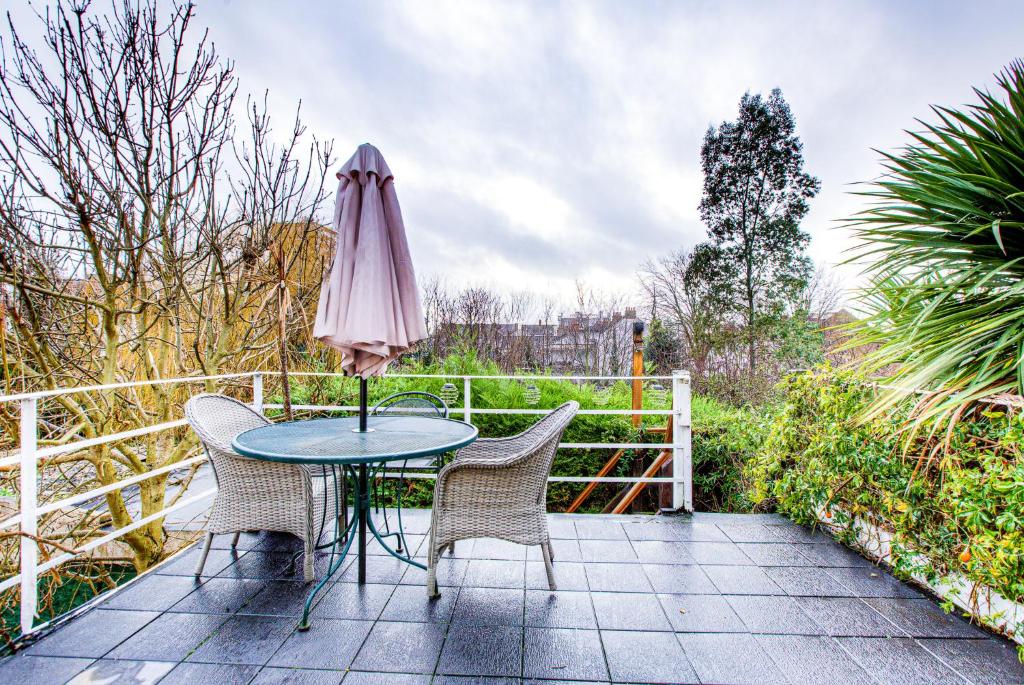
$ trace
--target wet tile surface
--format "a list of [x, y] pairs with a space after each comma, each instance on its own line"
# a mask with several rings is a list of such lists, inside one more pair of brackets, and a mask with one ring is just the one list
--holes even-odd
[[[288, 536], [244, 534], [236, 551], [229, 548], [231, 535], [217, 536], [200, 582], [192, 577], [197, 550], [189, 550], [0, 663], [0, 683], [118, 682], [168, 685], [290, 683], [361, 685], [556, 685], [560, 683], [825, 683], [1024, 683], [1024, 670], [1011, 644], [942, 611], [934, 601], [821, 534], [772, 515], [699, 514], [692, 517], [550, 516], [558, 591], [549, 591], [539, 549], [486, 539], [459, 541], [454, 555], [444, 554], [438, 568], [441, 598], [427, 599], [424, 572], [385, 555], [377, 543], [369, 545], [367, 585], [357, 584], [356, 566], [347, 561], [314, 602], [310, 631], [295, 630], [310, 586], [285, 571], [297, 545]], [[429, 520], [427, 512], [407, 512], [408, 544], [423, 555]], [[322, 554], [315, 565], [321, 577], [330, 559]]]

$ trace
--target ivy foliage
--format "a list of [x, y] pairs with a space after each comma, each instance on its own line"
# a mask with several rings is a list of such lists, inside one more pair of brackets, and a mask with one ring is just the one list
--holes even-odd
[[816, 524], [820, 514], [842, 527], [857, 516], [893, 534], [892, 564], [898, 575], [920, 574], [932, 582], [954, 573], [986, 586], [1017, 603], [1024, 599], [1024, 413], [980, 408], [964, 416], [945, 433], [916, 436], [908, 451], [904, 433], [911, 402], [902, 408], [905, 415], [893, 414], [863, 420], [864, 411], [875, 399], [876, 390], [855, 372], [824, 369], [794, 375], [782, 382], [782, 404], [776, 408], [763, 436], [763, 443], [746, 465], [747, 498], [757, 510], [776, 510], [801, 523]]

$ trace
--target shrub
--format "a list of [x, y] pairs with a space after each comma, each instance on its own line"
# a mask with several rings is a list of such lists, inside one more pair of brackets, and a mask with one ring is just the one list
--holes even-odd
[[[963, 416], [947, 433], [916, 437], [911, 454], [925, 454], [923, 458], [904, 456], [905, 415], [885, 415], [865, 422], [859, 418], [876, 397], [871, 385], [853, 372], [835, 372], [828, 370], [793, 375], [783, 383], [783, 401], [774, 414], [762, 446], [746, 467], [750, 501], [760, 510], [775, 509], [801, 523], [814, 524], [822, 512], [840, 526], [859, 516], [894, 534], [891, 564], [899, 575], [921, 574], [931, 582], [951, 573], [961, 573], [972, 583], [981, 583], [1013, 601], [1024, 602], [1024, 414], [982, 409]], [[912, 409], [906, 401], [901, 408], [905, 414]]]

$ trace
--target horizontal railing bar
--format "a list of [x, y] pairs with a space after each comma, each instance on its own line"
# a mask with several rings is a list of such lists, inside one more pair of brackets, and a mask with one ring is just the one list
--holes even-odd
[[66, 553], [38, 566], [38, 573], [42, 574], [61, 564], [87, 552], [101, 545], [116, 539], [157, 519], [165, 517], [172, 512], [211, 496], [216, 493], [217, 488], [209, 488], [202, 493], [178, 502], [157, 512], [91, 541], [73, 553]]
[[45, 458], [74, 452], [91, 447], [132, 438], [187, 425], [187, 421], [183, 419], [172, 421], [104, 436], [79, 440], [71, 443], [39, 449], [36, 454], [37, 458]]
[[55, 511], [63, 507], [69, 506], [92, 499], [110, 492], [123, 489], [129, 486], [151, 478], [207, 461], [206, 454], [171, 464], [104, 486], [64, 499], [51, 503], [39, 508], [36, 515], [41, 515]]
[[163, 379], [135, 381], [98, 385], [67, 388], [7, 395], [0, 395], [0, 402], [10, 402], [33, 398], [42, 399], [71, 394], [109, 390], [113, 390], [151, 385], [163, 385], [179, 383], [191, 383], [212, 380], [222, 380], [251, 377], [254, 372], [245, 372], [204, 376], [188, 376]]
[[[608, 409], [604, 410], [588, 409], [582, 409], [576, 412], [581, 415], [657, 415], [662, 416], [678, 413], [672, 409], [660, 410]], [[515, 409], [493, 408], [486, 409], [473, 407], [469, 411], [474, 414], [508, 414], [531, 415], [545, 415], [551, 413], [555, 409]], [[291, 409], [299, 411], [358, 411], [360, 407], [353, 405], [303, 405], [293, 404]], [[462, 407], [449, 407], [449, 414], [464, 414], [466, 410]], [[284, 405], [279, 403], [274, 404], [268, 403], [263, 405], [264, 409], [283, 409]], [[434, 411], [425, 408], [424, 412]]]
[[[620, 376], [598, 375], [479, 375], [447, 374], [422, 374], [388, 373], [384, 377], [410, 378], [450, 379], [493, 380], [602, 380], [606, 381], [657, 380], [672, 380], [673, 376]], [[289, 376], [324, 377], [347, 377], [343, 374], [335, 372], [289, 372]], [[279, 371], [264, 371], [259, 373], [266, 375], [279, 374]]]
[[[580, 476], [548, 476], [548, 482], [597, 483], [624, 484], [647, 483], [684, 483], [684, 480], [679, 480], [668, 477], [602, 477]], [[377, 476], [392, 479], [417, 479], [436, 480], [437, 473], [407, 472], [400, 474], [399, 469], [382, 473], [377, 471]]]
[[[187, 376], [165, 379], [133, 381], [41, 391], [4, 395], [0, 395], [0, 402], [11, 402], [34, 398], [42, 399], [71, 394], [156, 385], [202, 382], [212, 380], [225, 380], [250, 377], [257, 374], [270, 376], [279, 373], [274, 371], [253, 371], [247, 372], [201, 376]], [[449, 374], [400, 374], [385, 374], [391, 377], [410, 378], [493, 380], [534, 380], [619, 381], [648, 380], [671, 381], [673, 376], [618, 376], [596, 375], [471, 375]], [[345, 377], [344, 374], [328, 372], [289, 372], [291, 377]]]
[[[206, 454], [164, 466], [157, 469], [122, 480], [45, 505], [37, 510], [37, 517], [50, 513], [64, 507], [73, 506], [78, 503], [86, 501], [113, 491], [120, 490], [128, 486], [159, 475], [184, 468], [207, 460]], [[15, 516], [0, 522], [0, 531], [19, 522], [21, 516]]]

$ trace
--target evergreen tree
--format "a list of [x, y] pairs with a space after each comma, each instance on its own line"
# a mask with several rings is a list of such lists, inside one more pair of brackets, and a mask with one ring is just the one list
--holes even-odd
[[756, 369], [756, 342], [762, 319], [777, 319], [796, 298], [812, 274], [812, 264], [805, 252], [809, 237], [798, 225], [808, 210], [808, 201], [818, 193], [821, 182], [803, 171], [802, 143], [795, 133], [795, 120], [779, 89], [774, 89], [767, 99], [747, 93], [740, 99], [738, 119], [708, 129], [700, 151], [705, 184], [699, 209], [710, 238], [696, 247], [687, 280], [700, 283], [720, 301], [724, 311], [737, 315], [747, 337], [749, 373], [754, 376]]

